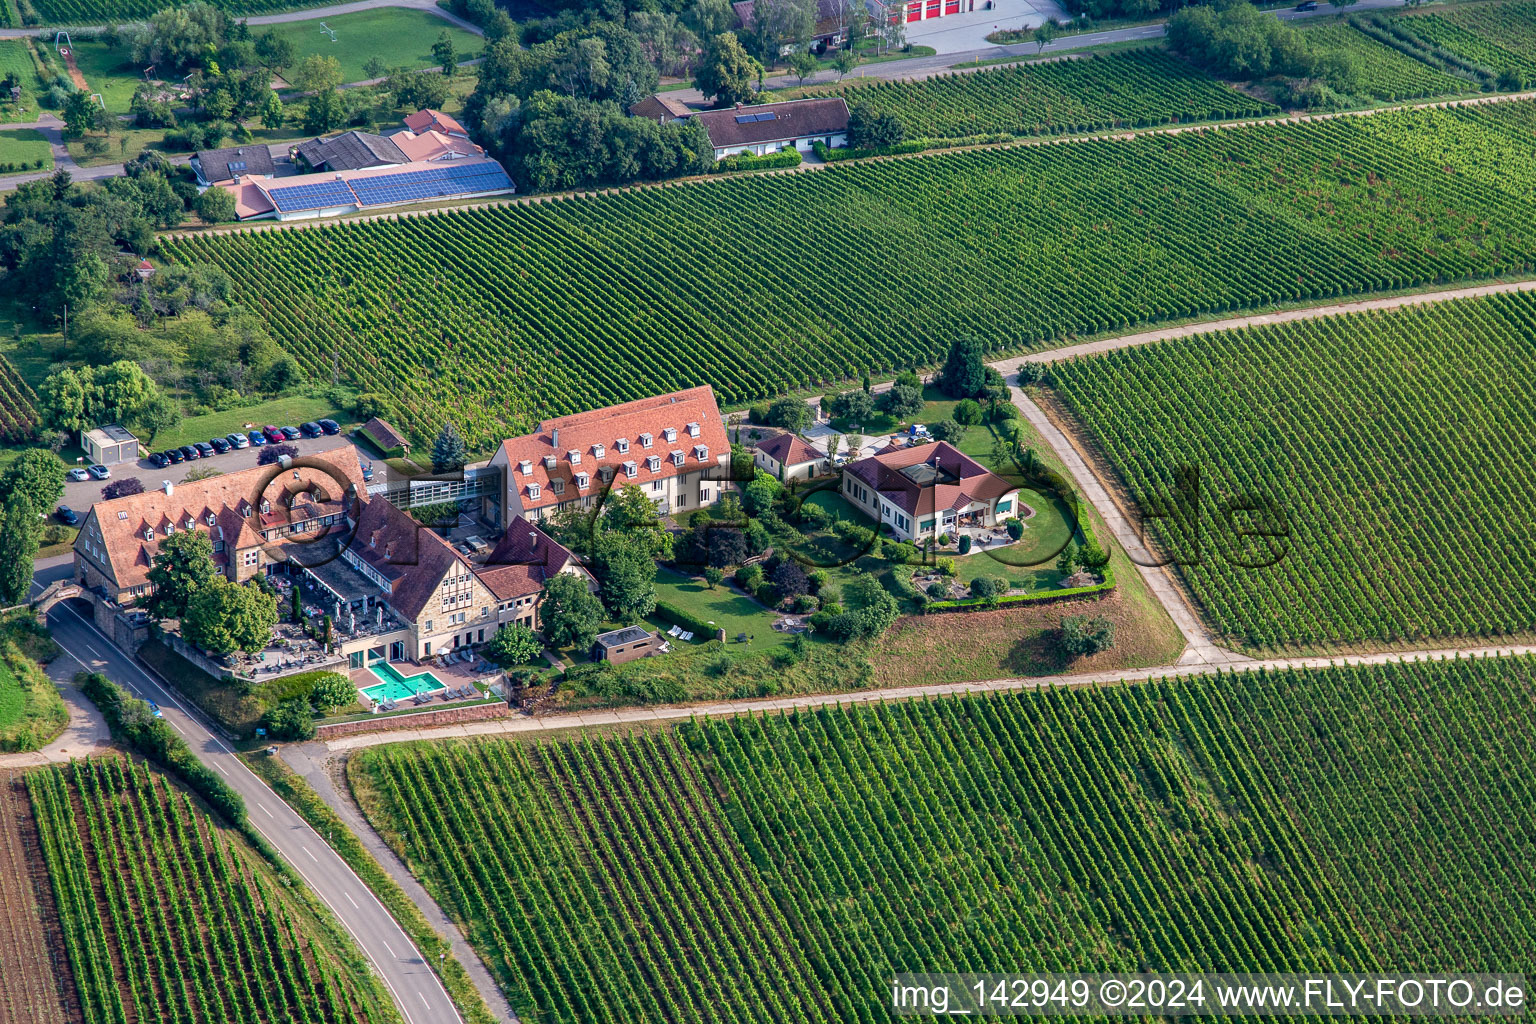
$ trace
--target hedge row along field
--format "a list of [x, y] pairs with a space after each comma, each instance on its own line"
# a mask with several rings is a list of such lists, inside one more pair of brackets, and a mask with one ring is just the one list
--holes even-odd
[[1306, 39], [1320, 52], [1342, 52], [1346, 54], [1356, 77], [1354, 93], [1382, 101], [1401, 101], [1425, 97], [1464, 94], [1477, 91], [1472, 84], [1396, 51], [1346, 23], [1332, 23], [1306, 27]]
[[945, 75], [914, 81], [848, 82], [836, 88], [804, 90], [807, 95], [843, 95], [849, 104], [864, 104], [877, 113], [897, 115], [909, 137], [950, 138], [999, 133], [1037, 135], [1259, 116], [1279, 112], [1277, 107], [1232, 89], [1159, 48]]
[[450, 913], [458, 915], [525, 1022], [888, 1021], [889, 980], [895, 971], [1046, 971], [1521, 970], [1536, 952], [1536, 836], [1519, 824], [1536, 794], [1536, 665], [1527, 660], [1486, 659], [1375, 668], [1233, 674], [1175, 682], [850, 706], [782, 716], [701, 719], [669, 729], [550, 742], [491, 741], [392, 745], [355, 752], [347, 769], [370, 814]]
[[289, 901], [255, 865], [252, 857], [233, 846], [187, 798], [141, 764], [117, 757], [74, 761], [25, 775], [85, 1024], [125, 1021], [217, 1021], [232, 1024], [359, 1024], [400, 1020], [392, 1006], [378, 1007], [362, 995], [352, 972], [312, 939]]
[[[1180, 570], [1213, 627], [1231, 640], [1258, 645], [1496, 637], [1536, 628], [1536, 598], [1525, 583], [1536, 575], [1536, 474], [1536, 421], [1527, 384], [1536, 374], [1536, 296], [1517, 294], [1203, 335], [1054, 366], [1051, 382], [1129, 487], [1132, 501], [1144, 509], [1171, 495], [1177, 466], [1197, 466], [1201, 472], [1200, 561]], [[1258, 541], [1235, 542], [1219, 508], [1237, 494], [1277, 507], [1291, 526], [1286, 558], [1264, 569], [1241, 568], [1263, 561]], [[1155, 520], [1155, 537], [1184, 561], [1196, 553], [1188, 518]], [[1238, 560], [1222, 553], [1235, 545]]]
[[[1536, 261], [1536, 225], [1525, 197], [1536, 187], [1528, 139], [1531, 103], [1507, 103], [1476, 109], [1401, 113], [870, 162], [807, 173], [630, 190], [605, 195], [310, 228], [167, 238], [160, 243], [171, 260], [220, 264], [238, 292], [314, 376], [330, 378], [334, 366], [360, 386], [396, 395], [402, 428], [425, 438], [453, 417], [472, 447], [483, 449], [542, 418], [707, 382], [732, 403], [893, 368], [937, 362], [957, 335], [973, 334], [994, 350], [1034, 347], [1053, 339], [1175, 318], [1529, 270]], [[1478, 160], [1524, 145], [1528, 153], [1491, 182]], [[1469, 135], [1485, 141], [1464, 155], [1452, 143]]]

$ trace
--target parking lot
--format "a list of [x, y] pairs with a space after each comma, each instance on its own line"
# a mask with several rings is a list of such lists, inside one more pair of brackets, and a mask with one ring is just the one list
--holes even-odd
[[[74, 509], [83, 517], [93, 503], [102, 500], [102, 489], [111, 482], [137, 476], [147, 490], [160, 487], [163, 481], [169, 480], [174, 484], [183, 482], [189, 472], [212, 468], [226, 473], [256, 466], [258, 457], [265, 448], [252, 446], [207, 458], [158, 469], [142, 458], [137, 463], [109, 466], [113, 478], [109, 481], [88, 480], [83, 482], [67, 481], [62, 503]], [[301, 454], [312, 454], [330, 450], [353, 443], [346, 434], [282, 442], [295, 446]], [[360, 459], [365, 463], [372, 461], [371, 457], [360, 452]]]

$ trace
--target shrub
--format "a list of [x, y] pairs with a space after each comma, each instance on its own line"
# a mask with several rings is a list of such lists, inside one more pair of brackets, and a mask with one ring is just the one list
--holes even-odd
[[1021, 538], [1024, 531], [1024, 524], [1022, 520], [1016, 517], [1011, 517], [1005, 521], [1005, 528], [1011, 540], [1017, 541]]
[[116, 498], [144, 493], [143, 481], [137, 477], [129, 477], [113, 481], [102, 488], [102, 496], [104, 500], [112, 500]]
[[325, 672], [316, 674], [308, 696], [310, 705], [319, 713], [325, 713], [352, 703], [357, 700], [358, 692], [348, 677], [337, 672]]
[[958, 550], [961, 555], [968, 554], [972, 546], [972, 538], [968, 535], [963, 535], [959, 537], [958, 546]]
[[715, 636], [718, 628], [688, 611], [667, 603], [658, 601], [655, 610], [657, 616], [686, 630], [710, 638]]
[[794, 167], [801, 165], [802, 157], [799, 151], [792, 147], [787, 147], [775, 153], [760, 156], [745, 153], [728, 156], [716, 162], [713, 169], [717, 173]]
[[763, 579], [763, 571], [760, 565], [755, 564], [741, 566], [734, 575], [734, 582], [745, 591], [754, 592]]
[[313, 714], [309, 701], [301, 699], [284, 700], [271, 708], [262, 716], [261, 724], [266, 730], [269, 738], [288, 741], [313, 739], [316, 734]]
[[936, 600], [942, 600], [948, 598], [950, 593], [950, 589], [948, 585], [939, 581], [934, 581], [927, 586], [926, 591], [927, 596]]
[[1001, 578], [995, 577], [978, 576], [972, 580], [969, 586], [970, 594], [974, 597], [985, 599], [996, 597], [1006, 593], [1008, 588], [1007, 581]]
[[974, 399], [968, 398], [959, 402], [955, 407], [953, 417], [957, 423], [968, 426], [980, 424], [984, 415], [981, 405]]
[[955, 442], [962, 438], [965, 432], [964, 426], [952, 418], [947, 418], [935, 424], [930, 429], [931, 436], [937, 441]]
[[771, 608], [776, 607], [778, 599], [778, 593], [773, 584], [764, 581], [755, 588], [755, 595], [758, 600], [765, 605]]
[[1060, 643], [1064, 653], [1073, 658], [1092, 655], [1113, 648], [1115, 641], [1115, 627], [1112, 621], [1102, 616], [1091, 617], [1084, 615], [1075, 615], [1063, 618], [1061, 625]]
[[800, 614], [817, 611], [818, 606], [818, 602], [815, 596], [808, 594], [802, 594], [795, 597], [792, 606], [794, 612]]

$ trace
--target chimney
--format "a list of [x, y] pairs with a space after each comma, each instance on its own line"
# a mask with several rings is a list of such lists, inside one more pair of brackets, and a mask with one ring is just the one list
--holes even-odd
[[290, 467], [292, 462], [292, 457], [287, 455], [279, 456], [278, 463], [282, 469], [286, 469]]
[[168, 480], [163, 480], [161, 486], [161, 488], [165, 494], [169, 496], [173, 493], [173, 486], [172, 482]]
[[559, 432], [557, 427], [552, 429], [551, 436], [551, 446], [557, 448], [559, 445]]
[[537, 532], [530, 530], [528, 534], [531, 549], [537, 549]]

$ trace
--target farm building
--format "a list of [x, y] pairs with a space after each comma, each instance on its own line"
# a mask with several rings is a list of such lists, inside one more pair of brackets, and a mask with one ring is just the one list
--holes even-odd
[[430, 132], [437, 132], [447, 136], [462, 139], [469, 139], [469, 133], [456, 119], [439, 111], [427, 108], [408, 115], [404, 119], [405, 128], [418, 135]]
[[842, 97], [799, 100], [721, 110], [699, 112], [694, 115], [704, 126], [713, 146], [715, 159], [741, 153], [764, 155], [792, 147], [801, 151], [810, 151], [814, 142], [819, 141], [830, 147], [845, 146], [847, 141], [848, 109]]
[[405, 164], [411, 159], [389, 138], [381, 135], [353, 130], [328, 138], [314, 138], [295, 147], [291, 152], [294, 162], [305, 170], [338, 172]]
[[234, 195], [238, 220], [268, 219], [285, 220], [312, 219], [441, 199], [492, 196], [516, 191], [512, 182], [498, 161], [477, 157], [466, 157], [450, 162], [424, 161], [345, 172], [324, 172], [284, 177], [251, 178], [222, 186]]
[[267, 146], [259, 144], [196, 152], [190, 162], [200, 188], [205, 189], [213, 185], [237, 181], [251, 175], [263, 176], [276, 174], [276, 166]]
[[992, 528], [1008, 517], [1020, 514], [1018, 486], [980, 465], [946, 442], [895, 448], [849, 464], [843, 469], [841, 493], [902, 540], [918, 540], [972, 528]]
[[411, 445], [408, 439], [389, 423], [376, 416], [371, 418], [359, 428], [359, 432], [387, 457], [408, 457]]
[[533, 433], [504, 441], [489, 463], [502, 475], [500, 500], [487, 499], [486, 515], [509, 529], [519, 517], [535, 522], [563, 507], [589, 508], [600, 504], [610, 486], [639, 485], [664, 515], [712, 505], [727, 485], [730, 444], [711, 387], [704, 386], [543, 421]]
[[754, 446], [754, 462], [759, 467], [786, 483], [796, 480], [808, 480], [827, 472], [830, 465], [827, 455], [794, 433], [785, 432], [760, 441]]
[[878, 20], [883, 19], [913, 23], [986, 9], [985, 0], [866, 0], [872, 17]]

